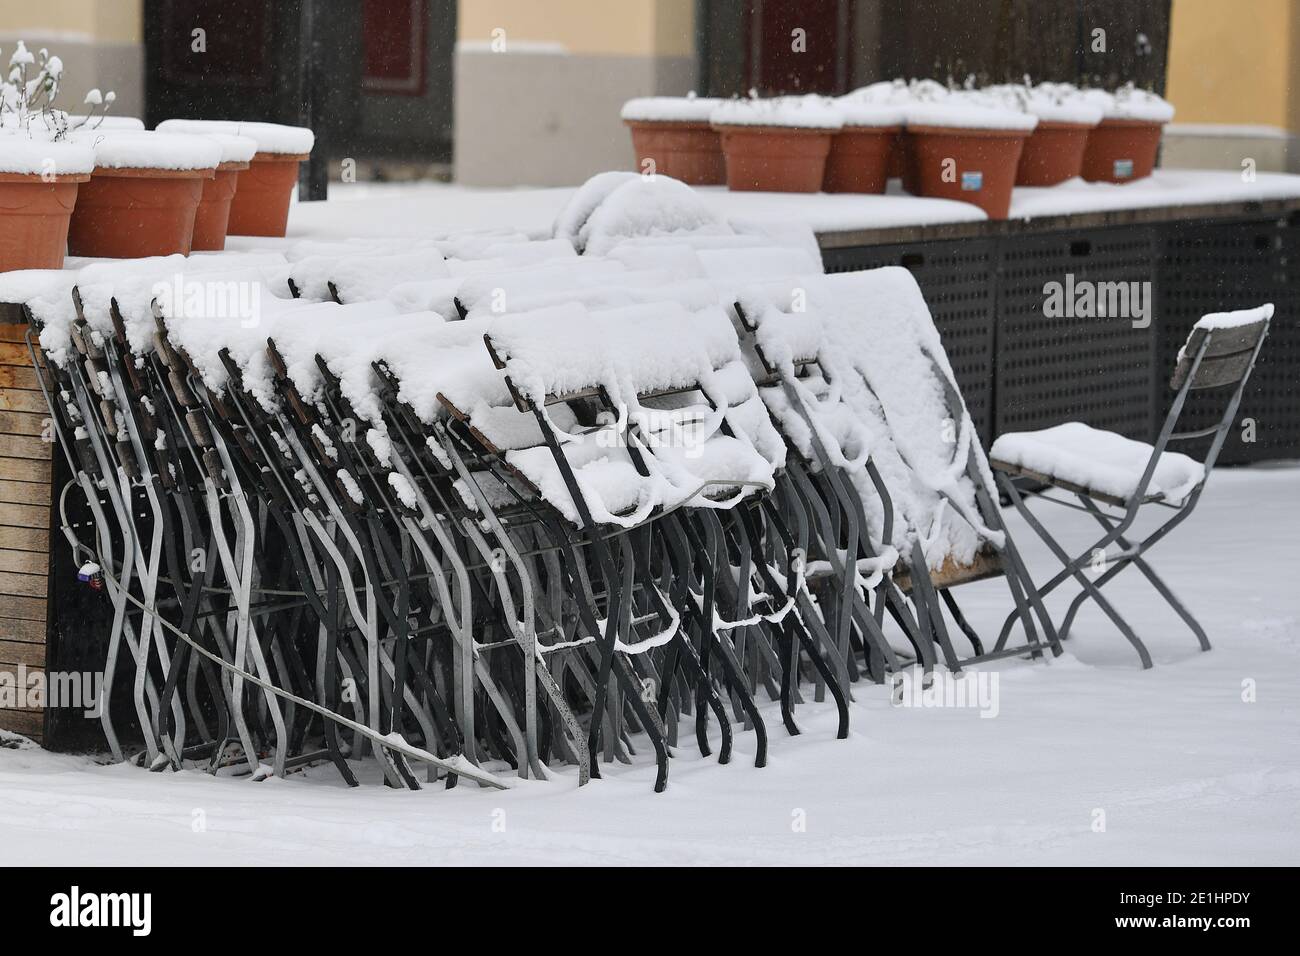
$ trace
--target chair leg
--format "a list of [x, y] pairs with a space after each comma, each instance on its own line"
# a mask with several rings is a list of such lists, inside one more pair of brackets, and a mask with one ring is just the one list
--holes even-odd
[[[1205, 632], [1201, 625], [1139, 553], [1105, 572], [1096, 583], [1100, 587], [1126, 564], [1131, 563], [1138, 568], [1157, 591], [1180, 617], [1197, 638], [1200, 647], [1203, 652], [1211, 650], [1211, 645]], [[1079, 496], [1091, 515], [1108, 531], [1114, 530], [1107, 516], [1100, 511], [1090, 499]], [[1118, 535], [1115, 541], [1127, 551], [1144, 552], [1149, 539], [1140, 543], [1136, 548], [1122, 535]], [[1072, 605], [1066, 622], [1073, 616], [1074, 609]]]
[[[1137, 652], [1144, 670], [1151, 668], [1153, 663], [1148, 650], [1121, 615], [1100, 592], [1099, 586], [1087, 577], [1083, 570], [1084, 557], [1071, 559], [1069, 555], [1030, 511], [1012, 482], [1003, 474], [999, 473], [996, 478], [1027, 522], [1064, 565], [1064, 569], [1038, 591], [1039, 600], [1067, 576], [1073, 576], [1085, 590], [1076, 600], [1086, 597], [1091, 597], [1116, 626]], [[1116, 539], [1119, 535], [1112, 530], [1084, 553], [1088, 556], [1097, 548]], [[1069, 620], [1059, 631], [1058, 637], [1063, 640], [1068, 631]], [[1014, 616], [1004, 624], [1003, 632], [1008, 632], [1014, 622]]]

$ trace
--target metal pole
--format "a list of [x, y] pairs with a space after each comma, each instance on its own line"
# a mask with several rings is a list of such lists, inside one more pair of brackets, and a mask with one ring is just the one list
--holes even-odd
[[301, 124], [316, 131], [316, 144], [309, 159], [300, 171], [299, 198], [303, 201], [323, 201], [328, 197], [328, 139], [323, 128], [317, 129], [315, 120], [324, 113], [317, 108], [320, 90], [320, 78], [317, 67], [319, 60], [319, 40], [316, 21], [316, 0], [302, 0], [299, 36], [299, 112]]

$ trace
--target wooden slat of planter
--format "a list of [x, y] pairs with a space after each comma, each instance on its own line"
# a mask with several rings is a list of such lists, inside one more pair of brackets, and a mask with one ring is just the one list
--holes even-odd
[[[0, 621], [0, 641], [44, 644], [46, 637], [46, 624], [42, 621], [32, 621], [9, 618]], [[4, 656], [0, 655], [0, 660], [4, 660]]]
[[39, 742], [43, 730], [44, 716], [43, 711], [25, 711], [5, 709], [0, 711], [0, 729], [9, 730], [29, 737]]
[[0, 662], [7, 664], [24, 664], [28, 666], [44, 667], [46, 662], [46, 646], [42, 643], [0, 640]]
[[[53, 445], [43, 439], [49, 414], [26, 340], [27, 326], [21, 323], [0, 324], [0, 674], [16, 675], [20, 664], [42, 674], [46, 663], [47, 601], [49, 578], [50, 511]], [[0, 709], [0, 728], [20, 733], [41, 742], [45, 716], [41, 708], [17, 709]], [[37, 350], [37, 362], [44, 365], [44, 358]]]
[[49, 528], [36, 528], [9, 526], [0, 525], [0, 548], [47, 553], [49, 548]]
[[[35, 460], [7, 457], [0, 457], [0, 480], [10, 480], [22, 482], [38, 482], [48, 485], [52, 479], [52, 468], [49, 460]], [[0, 395], [4, 394], [4, 390], [0, 390]]]
[[28, 505], [0, 502], [0, 524], [21, 527], [49, 529], [49, 505]]
[[0, 594], [0, 621], [8, 619], [39, 622], [43, 624], [47, 619], [47, 605], [45, 597], [37, 598]]
[[13, 457], [37, 460], [47, 460], [52, 459], [53, 443], [44, 441], [38, 436], [0, 434], [0, 457]]
[[[31, 367], [31, 354], [25, 342], [10, 342], [0, 341], [0, 364], [18, 366]], [[39, 363], [44, 366], [43, 355], [38, 349], [37, 356]]]
[[[28, 327], [26, 323], [0, 323], [0, 341], [24, 343], [26, 334]], [[34, 333], [33, 338], [38, 338]]]
[[0, 502], [49, 506], [51, 493], [49, 484], [45, 482], [31, 481], [12, 481], [0, 477]]
[[9, 572], [47, 577], [49, 569], [49, 556], [45, 552], [0, 549], [0, 572]]
[[[18, 665], [0, 663], [0, 679], [12, 684], [20, 694], [36, 674], [44, 675], [44, 668], [27, 666], [21, 673]], [[28, 707], [20, 706], [21, 697], [12, 709], [32, 713], [39, 713], [43, 712], [43, 707]]]
[[0, 390], [0, 410], [34, 413], [39, 414], [43, 417], [48, 416], [48, 408], [43, 393], [37, 390], [28, 390], [13, 388]]
[[39, 393], [40, 387], [38, 375], [28, 359], [23, 365], [8, 365], [0, 364], [0, 388], [16, 388], [26, 390], [33, 390]]
[[0, 594], [15, 596], [35, 597], [44, 600], [48, 592], [48, 577], [45, 573], [37, 574], [20, 573], [0, 570]]
[[49, 417], [48, 413], [42, 414], [28, 412], [0, 410], [0, 433], [15, 435], [40, 436], [46, 431], [46, 425]]

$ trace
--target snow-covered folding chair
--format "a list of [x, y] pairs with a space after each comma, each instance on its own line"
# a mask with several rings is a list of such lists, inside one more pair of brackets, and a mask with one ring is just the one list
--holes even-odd
[[[991, 459], [1000, 487], [1065, 567], [1037, 590], [1041, 598], [1072, 576], [1083, 588], [1072, 601], [1058, 631], [1064, 641], [1082, 604], [1091, 598], [1135, 648], [1144, 669], [1152, 666], [1151, 654], [1129, 624], [1100, 591], [1129, 565], [1136, 567], [1195, 635], [1203, 652], [1211, 646], [1203, 628], [1146, 561], [1143, 555], [1192, 514], [1233, 422], [1247, 381], [1267, 334], [1274, 309], [1271, 303], [1251, 310], [1206, 315], [1196, 323], [1180, 353], [1169, 384], [1177, 393], [1154, 445], [1074, 422], [1032, 432], [1003, 434], [993, 443]], [[1028, 507], [1017, 481], [1058, 489], [1077, 497], [1079, 505], [1043, 492], [1039, 498], [1089, 513], [1102, 528], [1103, 535], [1073, 558]], [[1190, 431], [1175, 430], [1191, 390], [1223, 389], [1222, 415], [1213, 426]], [[1171, 509], [1175, 513], [1139, 540], [1129, 537], [1129, 530], [1146, 504]], [[1168, 449], [1169, 443], [1203, 440], [1211, 439], [1202, 461]], [[1103, 505], [1121, 509], [1118, 515], [1103, 510]], [[1015, 623], [1009, 619], [1003, 627], [1004, 636]]]
[[[188, 540], [193, 529], [188, 515], [173, 512], [169, 492], [178, 465], [156, 453], [164, 439], [149, 393], [146, 367], [131, 353], [117, 294], [127, 303], [144, 295], [146, 304], [158, 279], [173, 272], [185, 260], [178, 256], [86, 268], [77, 276], [74, 290], [55, 289], [55, 300], [35, 300], [32, 316], [60, 383], [47, 391], [54, 422], [95, 521], [100, 547], [110, 549], [114, 538], [122, 540], [122, 560], [106, 570], [105, 581], [115, 612], [107, 643], [105, 684], [110, 694], [116, 672], [118, 641], [125, 636], [135, 663], [133, 697], [149, 760], [156, 762], [162, 750], [172, 765], [180, 764], [186, 725], [184, 709], [174, 695], [178, 660], [171, 655], [163, 617], [152, 610], [165, 582], [177, 583], [185, 574], [178, 567], [174, 529], [181, 525]], [[103, 707], [99, 716], [114, 755], [121, 756], [110, 708]], [[149, 665], [154, 654], [169, 679], [160, 699]], [[249, 266], [274, 267], [284, 261], [274, 256], [233, 257]], [[215, 258], [192, 264], [196, 272], [215, 266]], [[206, 735], [203, 715], [195, 713], [194, 724]], [[144, 606], [131, 595], [137, 582]], [[195, 670], [190, 671], [190, 694], [193, 698]], [[74, 555], [88, 550], [74, 542]], [[186, 615], [195, 611], [192, 602], [186, 604]]]
[[810, 555], [807, 579], [822, 592], [817, 605], [847, 662], [850, 636], [865, 652], [866, 669], [877, 682], [900, 668], [900, 658], [881, 631], [885, 612], [901, 627], [917, 660], [930, 669], [935, 661], [928, 636], [924, 638], [891, 573], [908, 541], [902, 515], [898, 515], [873, 458], [873, 450], [889, 451], [893, 447], [882, 429], [876, 435], [843, 397], [838, 382], [832, 383], [826, 369], [835, 365], [822, 319], [805, 311], [789, 312], [774, 307], [774, 288], [748, 289], [742, 284], [734, 308], [760, 392], [789, 449], [777, 489], [807, 515], [820, 547]]
[[[644, 565], [638, 568], [630, 538], [651, 522], [672, 537], [667, 545], [679, 556], [690, 550], [703, 553], [710, 572], [735, 566], [726, 553], [739, 553], [743, 620], [718, 621], [711, 593], [707, 595], [699, 655], [707, 668], [710, 648], [716, 645], [733, 694], [742, 668], [728, 632], [737, 626], [773, 624], [786, 642], [783, 709], [794, 733], [789, 708], [799, 653], [806, 652], [827, 683], [835, 678], [793, 608], [789, 553], [776, 574], [768, 564], [769, 535], [753, 508], [765, 508], [753, 491], [772, 488], [772, 474], [784, 451], [755, 392], [729, 321], [719, 307], [691, 313], [669, 303], [591, 312], [575, 304], [493, 321], [487, 339], [519, 408], [533, 415], [544, 442], [508, 452], [505, 457], [566, 520], [590, 536], [607, 604], [591, 617], [604, 617], [595, 714], [604, 708], [602, 686], [624, 656], [635, 658], [679, 634], [682, 618], [693, 618], [698, 610], [679, 615], [670, 629], [638, 643], [626, 617], [636, 600], [637, 584], [662, 612], [665, 596]], [[583, 399], [594, 401], [595, 420], [575, 429], [550, 411]], [[754, 578], [768, 608], [756, 608], [747, 587]], [[845, 733], [847, 717], [844, 696], [832, 685]], [[661, 675], [661, 706], [673, 675]], [[591, 746], [595, 753], [600, 723], [593, 718]], [[734, 513], [736, 519], [724, 525], [714, 518]], [[751, 705], [745, 719], [758, 719]]]
[[[338, 406], [300, 395], [278, 350], [270, 342], [261, 353], [238, 341], [226, 322], [226, 337], [240, 347], [237, 362], [229, 345], [218, 348], [219, 364], [206, 362], [198, 390], [215, 414], [212, 431], [221, 433], [237, 472], [241, 455], [248, 467], [242, 481], [254, 487], [260, 511], [259, 542], [272, 560], [262, 575], [279, 575], [282, 594], [300, 588], [305, 604], [292, 602], [265, 623], [273, 651], [281, 649], [288, 666], [275, 659], [281, 681], [299, 680], [330, 712], [347, 700], [372, 734], [354, 737], [351, 756], [361, 756], [366, 741], [417, 732], [427, 748], [440, 752], [443, 770], [460, 759], [460, 738], [437, 689], [421, 667], [408, 666], [408, 612], [413, 592], [405, 558], [392, 546], [381, 514], [382, 496], [360, 494], [370, 472], [354, 463], [355, 446], [346, 444]], [[383, 321], [385, 308], [327, 305], [288, 307], [267, 328], [298, 344], [298, 332], [340, 327], [351, 332], [358, 323]], [[218, 345], [222, 333], [192, 316], [174, 327], [181, 354], [188, 354], [184, 343]], [[418, 785], [403, 754], [381, 744], [376, 750], [389, 783], [414, 788]], [[332, 726], [325, 726], [326, 752], [349, 783], [355, 783]], [[293, 357], [298, 366], [311, 362], [309, 348]], [[299, 660], [316, 660], [314, 681]], [[429, 316], [406, 316], [405, 322], [428, 322]], [[357, 694], [339, 693], [343, 683]], [[448, 770], [449, 787], [459, 773]]]
[[[449, 323], [426, 343], [400, 343], [377, 364], [377, 371], [400, 397], [390, 425], [396, 443], [417, 451], [423, 443], [409, 439], [429, 422], [434, 423], [426, 438], [459, 473], [456, 498], [465, 498], [475, 512], [460, 519], [480, 550], [495, 542], [497, 558], [487, 561], [510, 633], [538, 659], [537, 675], [557, 712], [556, 728], [571, 721], [566, 702], [557, 691], [569, 680], [576, 682], [585, 700], [594, 700], [600, 661], [592, 635], [601, 633], [599, 603], [607, 593], [600, 566], [588, 571], [585, 558], [592, 546], [544, 501], [530, 481], [506, 459], [513, 452], [545, 444], [533, 416], [520, 411], [483, 345], [483, 325], [471, 320]], [[657, 633], [672, 641], [676, 621], [653, 587], [641, 589], [652, 601], [632, 617], [638, 630], [657, 621]], [[621, 730], [621, 707], [604, 708], [606, 755], [630, 760]], [[614, 660], [620, 683], [648, 679], [656, 643], [651, 641], [637, 660]], [[580, 760], [580, 781], [587, 770], [587, 743], [555, 736], [555, 744]], [[729, 733], [717, 697], [706, 687], [700, 692], [723, 726], [722, 761], [729, 752]], [[569, 430], [577, 426], [570, 407], [560, 404], [549, 415]], [[680, 649], [683, 664], [697, 681], [699, 665], [690, 649]], [[641, 726], [654, 726], [647, 713], [633, 715]], [[674, 669], [667, 676], [657, 675], [662, 688], [670, 685]], [[636, 554], [638, 572], [648, 566], [643, 554]], [[633, 711], [644, 702], [635, 694], [628, 701]], [[757, 721], [757, 711], [749, 700], [749, 719]], [[661, 769], [666, 771], [666, 751], [659, 750]], [[708, 754], [707, 740], [700, 731], [701, 751]], [[627, 556], [619, 541], [619, 558]], [[530, 722], [528, 740], [535, 738]], [[676, 727], [669, 719], [670, 736]]]
[[[870, 434], [871, 457], [895, 507], [898, 560], [892, 581], [912, 598], [921, 632], [932, 635], [950, 669], [983, 660], [1023, 654], [1039, 657], [1045, 645], [1060, 653], [1049, 618], [1038, 602], [1027, 572], [996, 505], [996, 487], [928, 309], [913, 276], [902, 268], [887, 268], [861, 272], [788, 278], [763, 289], [751, 311], [757, 312], [766, 300], [788, 316], [804, 310], [821, 320], [828, 341], [821, 365], [836, 402], [843, 402]], [[1006, 647], [1004, 640], [987, 649], [962, 612], [951, 590], [960, 584], [1003, 575], [1028, 638], [1025, 647]], [[973, 655], [959, 656], [949, 634], [945, 611], [971, 643]], [[866, 506], [883, 520], [883, 511], [871, 486], [858, 477]]]
[[[585, 783], [588, 763], [583, 736], [558, 683], [546, 673], [533, 622], [536, 587], [520, 555], [529, 547], [517, 548], [490, 499], [499, 500], [500, 483], [465, 461], [470, 455], [452, 445], [438, 411], [443, 392], [461, 397], [466, 388], [475, 396], [496, 393], [508, 404], [508, 395], [483, 346], [482, 327], [471, 322], [409, 324], [414, 316], [401, 316], [381, 325], [363, 348], [340, 341], [316, 343], [328, 354], [316, 357], [328, 403], [350, 407], [367, 428], [365, 438], [341, 436], [342, 444], [356, 445], [358, 455], [371, 458], [367, 471], [374, 496], [386, 500], [386, 511], [397, 516], [426, 567], [423, 574], [410, 576], [417, 588], [431, 580], [436, 594], [427, 594], [423, 603], [442, 612], [430, 615], [430, 627], [455, 641], [453, 668], [449, 682], [467, 749], [474, 755], [489, 754], [516, 764], [522, 776], [544, 776], [542, 765], [554, 748], [569, 755], [579, 768], [579, 783]], [[298, 361], [296, 379], [309, 394], [316, 388]], [[503, 653], [512, 647], [523, 652], [519, 671]], [[483, 723], [476, 720], [474, 694], [483, 690]], [[372, 479], [387, 472], [387, 484]]]

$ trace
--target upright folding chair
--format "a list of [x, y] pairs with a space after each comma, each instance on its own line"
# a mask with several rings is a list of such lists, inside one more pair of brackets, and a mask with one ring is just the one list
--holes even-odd
[[[1071, 603], [1058, 633], [1064, 641], [1081, 605], [1091, 597], [1137, 650], [1144, 669], [1153, 666], [1149, 651], [1122, 617], [1100, 590], [1129, 565], [1135, 565], [1194, 633], [1203, 651], [1211, 649], [1204, 630], [1142, 556], [1192, 513], [1234, 420], [1247, 381], [1268, 330], [1274, 307], [1270, 304], [1251, 310], [1207, 315], [1197, 322], [1180, 354], [1169, 386], [1178, 392], [1154, 446], [1079, 423], [1068, 423], [1037, 431], [1000, 435], [989, 455], [1000, 487], [1065, 567], [1037, 591], [1041, 599], [1071, 576], [1083, 587]], [[1075, 495], [1080, 505], [1043, 493], [1042, 499], [1086, 512], [1102, 526], [1103, 535], [1073, 558], [1028, 508], [1017, 481], [1047, 485]], [[1192, 431], [1174, 431], [1191, 390], [1232, 389], [1217, 424]], [[1144, 504], [1171, 508], [1175, 514], [1137, 543], [1125, 536]], [[1212, 438], [1203, 463], [1181, 453], [1165, 450], [1171, 441], [1187, 441]], [[1102, 504], [1124, 509], [1120, 516], [1103, 512]], [[1014, 624], [1014, 615], [1003, 624], [1003, 638]], [[1114, 544], [1121, 549], [1115, 554], [1107, 550]]]

